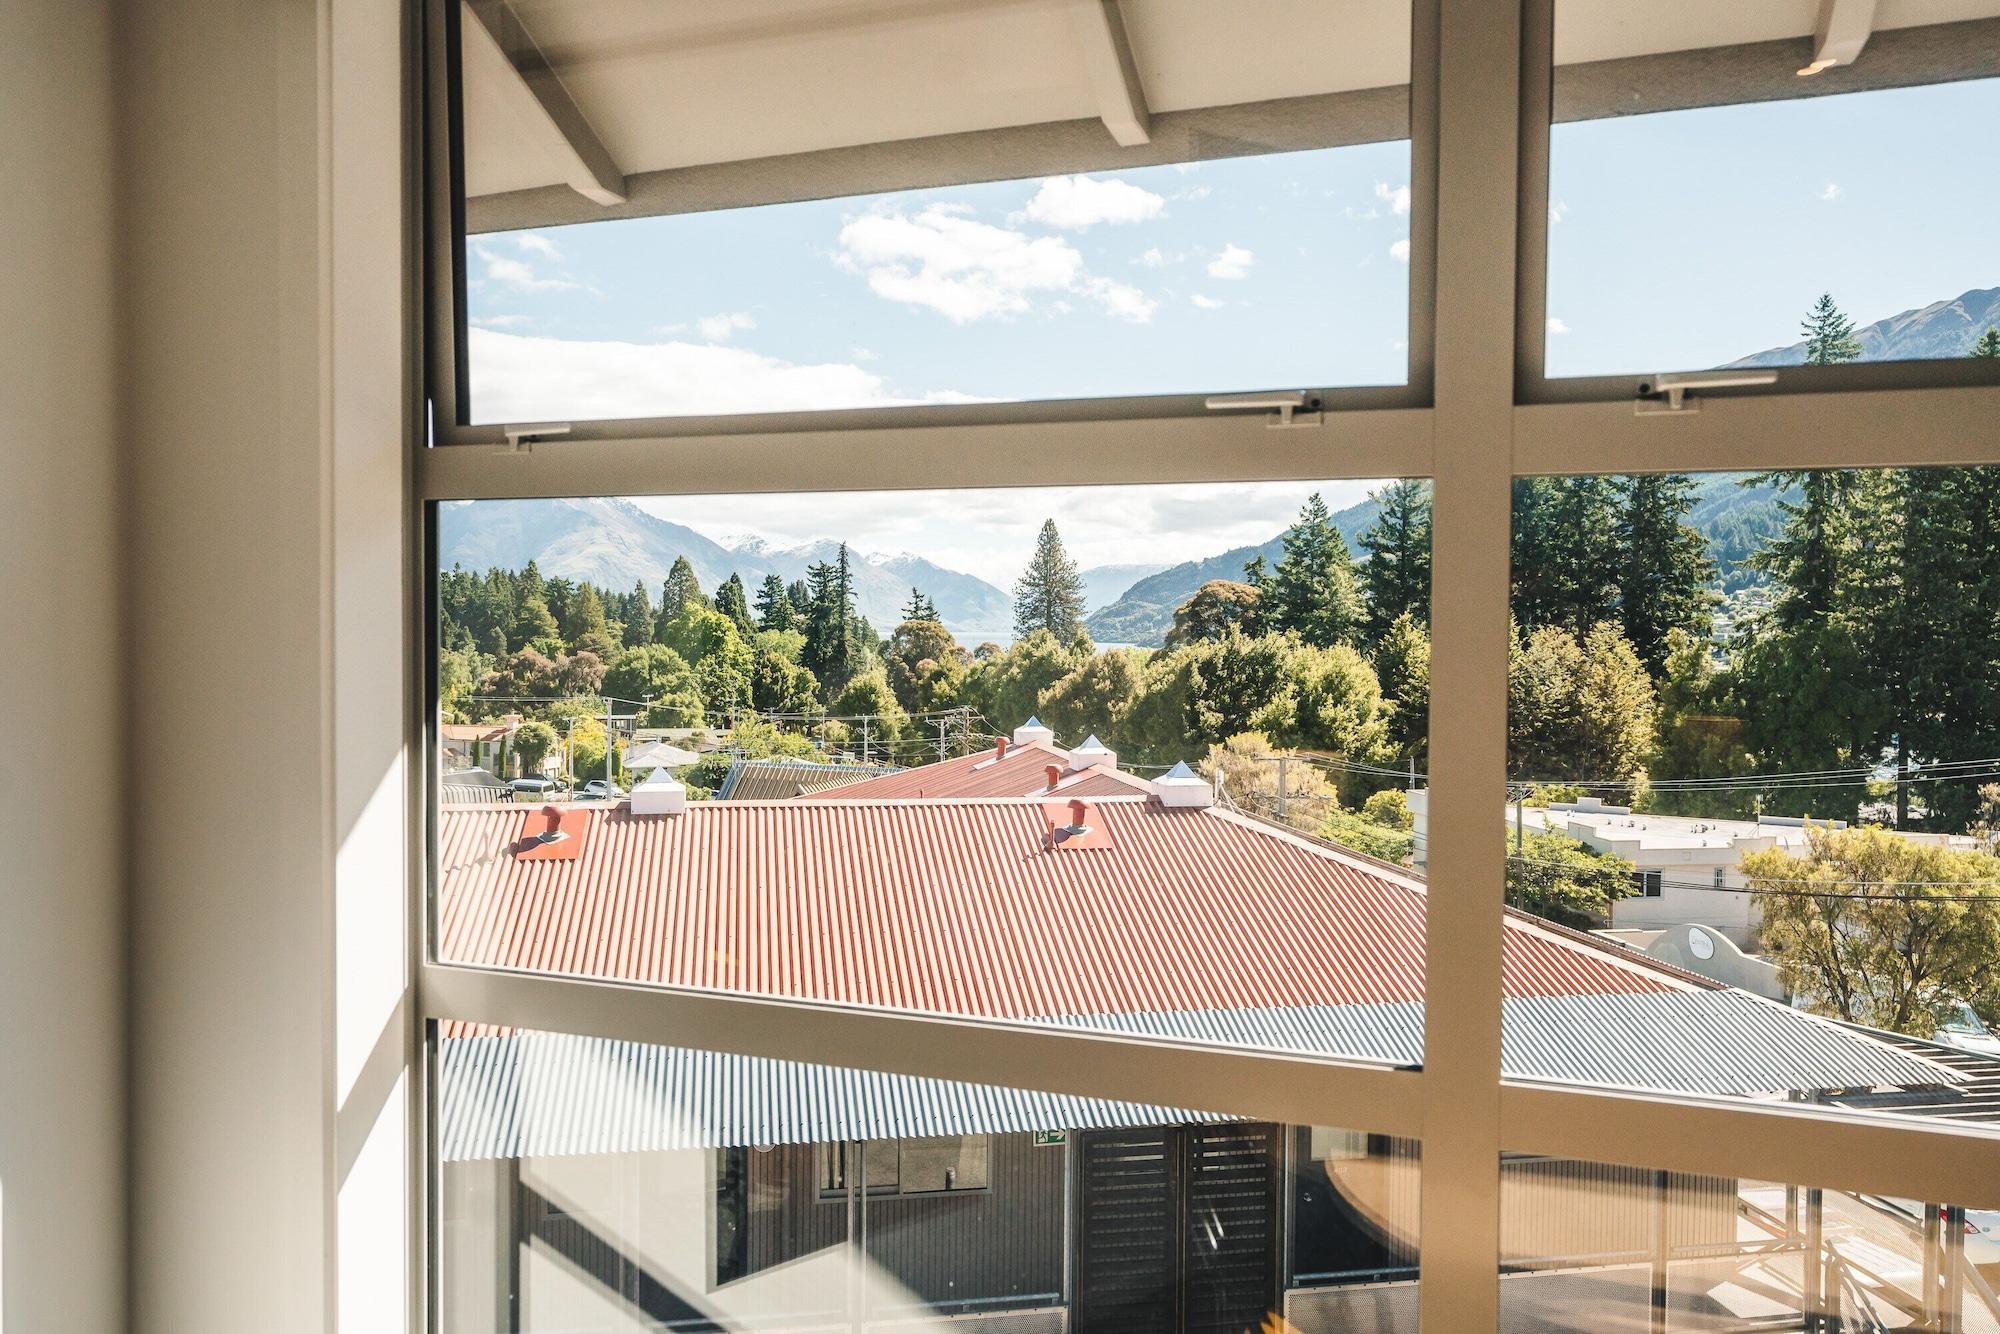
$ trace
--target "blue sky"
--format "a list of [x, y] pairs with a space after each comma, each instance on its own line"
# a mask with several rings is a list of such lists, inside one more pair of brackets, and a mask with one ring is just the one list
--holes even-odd
[[1406, 377], [1408, 145], [1401, 142], [1212, 162], [476, 236], [467, 256], [475, 421], [726, 411], [1399, 383]]
[[[1388, 144], [489, 235], [470, 240], [468, 263], [474, 420], [514, 421], [1401, 382], [1406, 361], [1408, 144]], [[1992, 140], [2000, 127], [2000, 79], [1558, 125], [1552, 140], [1549, 369], [1556, 376], [1700, 368], [1796, 340], [1801, 316], [1823, 290], [1861, 323], [2000, 282], [2000, 179]], [[1169, 487], [997, 492], [971, 497], [725, 497], [640, 503], [714, 535], [752, 532], [787, 542], [833, 535], [875, 551], [913, 550], [1005, 583], [1044, 514], [1054, 514], [1085, 562], [1179, 560], [1270, 536], [1288, 521], [1310, 484], [1231, 489]], [[1371, 482], [1326, 487], [1336, 509], [1368, 492]]]
[[2000, 283], [2000, 79], [1572, 123], [1553, 128], [1548, 316], [1565, 330], [1548, 338], [1548, 368], [1552, 375], [1636, 373], [1710, 366], [1799, 339], [1799, 321], [1824, 290], [1859, 324]]

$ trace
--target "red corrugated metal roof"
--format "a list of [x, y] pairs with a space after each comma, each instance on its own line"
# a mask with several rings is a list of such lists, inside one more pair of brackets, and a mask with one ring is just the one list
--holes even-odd
[[[521, 862], [506, 854], [522, 818], [519, 806], [453, 807], [440, 815], [440, 956], [447, 961], [992, 1017], [1416, 1001], [1424, 994], [1422, 882], [1220, 810], [1170, 810], [1142, 798], [1092, 800], [1109, 846], [1048, 852], [1041, 803], [1032, 800], [810, 801], [693, 803], [684, 816], [633, 817], [626, 806], [592, 808], [582, 856], [573, 862]], [[1689, 989], [1640, 964], [1509, 918], [1503, 978], [1508, 996], [1638, 993]]]
[[1144, 779], [1112, 769], [1071, 769], [1068, 751], [1040, 742], [1009, 746], [1003, 759], [991, 749], [812, 794], [813, 801], [1014, 797], [1048, 795], [1047, 767], [1053, 763], [1063, 769], [1054, 792], [1062, 796], [1100, 797], [1151, 793]]

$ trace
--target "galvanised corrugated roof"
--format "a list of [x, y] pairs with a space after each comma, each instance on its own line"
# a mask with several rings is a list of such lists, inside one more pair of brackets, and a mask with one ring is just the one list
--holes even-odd
[[[1944, 1085], [1954, 1077], [1945, 1065], [1736, 989], [1687, 990], [1642, 993], [1507, 997], [1503, 1002], [1502, 1071], [1509, 1077], [1725, 1096], [1753, 1096], [1801, 1089]], [[1064, 1016], [1055, 1023], [1170, 1038], [1190, 1038], [1235, 1046], [1351, 1055], [1416, 1066], [1423, 1060], [1423, 1004], [1403, 1004]], [[1943, 1101], [1957, 1095], [1939, 1088]]]
[[797, 759], [738, 759], [733, 762], [716, 794], [717, 800], [773, 800], [811, 794], [867, 781], [881, 776], [900, 772], [895, 766], [843, 764]]
[[448, 1038], [440, 1044], [440, 1149], [445, 1160], [667, 1150], [1040, 1130], [1075, 1130], [1231, 1119], [1201, 1112], [545, 1032]]
[[[1151, 794], [1147, 781], [1114, 768], [1099, 767], [1079, 769], [1070, 767], [1070, 752], [1042, 741], [1009, 744], [1003, 757], [995, 749], [904, 770], [815, 796], [835, 800], [927, 799], [1052, 796], [1064, 798]], [[1055, 789], [1048, 787], [1046, 769], [1053, 763], [1063, 769]]]
[[[1040, 801], [694, 802], [683, 816], [632, 816], [627, 806], [592, 808], [579, 857], [567, 862], [517, 861], [508, 851], [525, 826], [520, 806], [454, 807], [440, 816], [440, 957], [447, 961], [979, 1016], [1031, 1016], [1391, 1003], [1422, 999], [1424, 897], [1421, 880], [1217, 809], [1169, 810], [1150, 800], [1093, 800], [1089, 816], [1108, 846], [1050, 850]], [[1696, 986], [1649, 967], [1641, 957], [1592, 947], [1509, 917], [1502, 975], [1508, 996], [1649, 993]]]

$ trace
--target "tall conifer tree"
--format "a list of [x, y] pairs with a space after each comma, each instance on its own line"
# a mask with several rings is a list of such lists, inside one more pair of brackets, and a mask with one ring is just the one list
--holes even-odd
[[1074, 561], [1067, 555], [1052, 517], [1042, 524], [1033, 555], [1014, 589], [1014, 628], [1016, 636], [1025, 637], [1036, 630], [1046, 630], [1062, 643], [1068, 643], [1082, 633], [1086, 586]]
[[1428, 483], [1408, 480], [1395, 482], [1376, 497], [1381, 511], [1359, 541], [1369, 558], [1359, 567], [1368, 602], [1368, 623], [1372, 639], [1379, 640], [1401, 615], [1409, 614], [1420, 624], [1428, 624], [1431, 589], [1431, 503]]

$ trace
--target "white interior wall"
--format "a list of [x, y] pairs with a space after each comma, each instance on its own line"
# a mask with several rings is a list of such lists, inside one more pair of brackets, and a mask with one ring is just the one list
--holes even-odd
[[10, 847], [0, 862], [0, 1328], [11, 1334], [115, 1331], [123, 1321], [123, 1100], [121, 986], [122, 843], [116, 793], [133, 779], [121, 701], [113, 294], [111, 13], [108, 0], [9, 0], [0, 9], [0, 247], [6, 258], [0, 350], [0, 690], [7, 702], [9, 755], [0, 772]]

